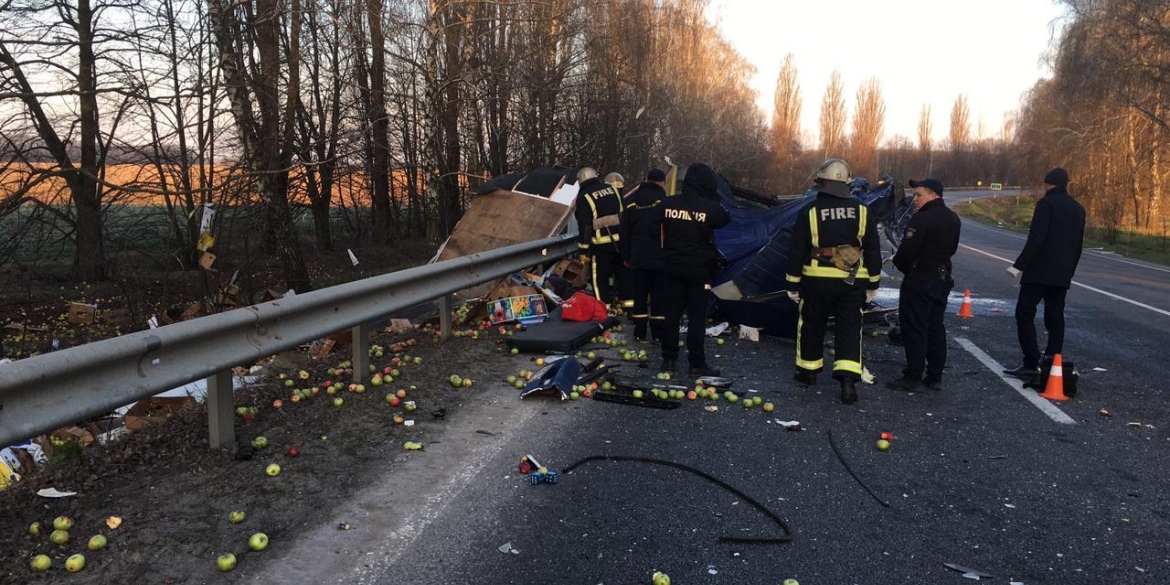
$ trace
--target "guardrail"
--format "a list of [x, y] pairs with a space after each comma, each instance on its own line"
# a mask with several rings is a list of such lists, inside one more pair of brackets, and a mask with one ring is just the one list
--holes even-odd
[[206, 377], [211, 447], [229, 446], [235, 442], [232, 368], [350, 328], [353, 332], [353, 369], [355, 377], [368, 377], [369, 324], [394, 312], [439, 298], [442, 337], [450, 337], [452, 293], [563, 256], [576, 249], [575, 236], [563, 236], [517, 245], [378, 276], [247, 307], [15, 361], [0, 365], [0, 446], [9, 445], [92, 417]]

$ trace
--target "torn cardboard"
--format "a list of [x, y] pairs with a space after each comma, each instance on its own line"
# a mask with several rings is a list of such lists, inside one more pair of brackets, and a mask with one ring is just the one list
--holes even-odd
[[153, 397], [142, 400], [135, 404], [124, 416], [124, 424], [127, 429], [133, 431], [142, 429], [148, 426], [164, 422], [177, 412], [188, 409], [193, 408], [196, 403], [192, 396], [182, 397]]

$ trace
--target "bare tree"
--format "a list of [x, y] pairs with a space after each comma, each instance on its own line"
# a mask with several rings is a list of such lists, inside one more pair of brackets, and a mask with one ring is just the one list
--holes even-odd
[[820, 143], [823, 158], [840, 155], [845, 147], [846, 108], [841, 75], [837, 69], [831, 73], [830, 81], [823, 96], [820, 115]]
[[880, 169], [877, 159], [877, 148], [884, 130], [886, 108], [880, 82], [876, 77], [865, 81], [857, 92], [851, 139], [851, 161], [855, 176], [876, 178]]
[[799, 185], [794, 185], [795, 163], [801, 151], [800, 137], [801, 133], [800, 119], [802, 107], [802, 101], [794, 56], [790, 52], [785, 58], [781, 66], [775, 89], [770, 142], [775, 163], [777, 167], [778, 182], [786, 192], [799, 190]]

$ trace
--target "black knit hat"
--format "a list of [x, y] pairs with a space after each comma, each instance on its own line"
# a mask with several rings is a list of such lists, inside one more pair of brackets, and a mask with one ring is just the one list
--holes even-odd
[[1058, 167], [1049, 171], [1045, 176], [1043, 180], [1045, 184], [1053, 185], [1059, 187], [1067, 187], [1069, 180], [1069, 173], [1063, 168]]
[[665, 172], [659, 169], [651, 169], [647, 174], [647, 180], [653, 182], [662, 182], [666, 180], [666, 176]]

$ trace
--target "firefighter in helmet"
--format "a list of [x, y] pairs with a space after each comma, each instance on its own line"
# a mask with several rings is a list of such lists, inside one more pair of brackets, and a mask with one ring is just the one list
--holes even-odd
[[600, 180], [597, 171], [590, 167], [582, 167], [577, 174], [579, 189], [576, 200], [575, 215], [579, 229], [578, 246], [584, 260], [590, 263], [590, 281], [595, 296], [609, 308], [614, 300], [610, 282], [621, 260], [618, 244], [620, 240], [620, 215], [624, 208], [620, 190]]

